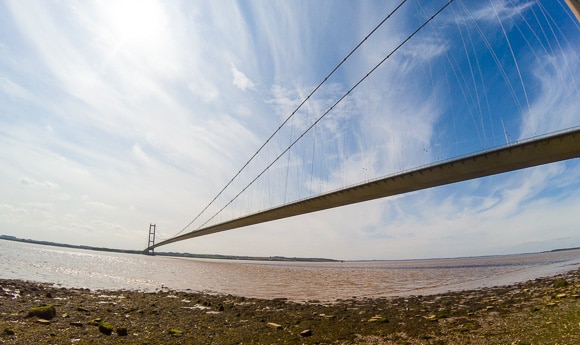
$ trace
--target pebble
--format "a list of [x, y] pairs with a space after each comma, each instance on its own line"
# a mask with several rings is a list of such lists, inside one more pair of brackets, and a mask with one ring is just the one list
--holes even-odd
[[384, 323], [388, 322], [387, 318], [384, 318], [386, 317], [380, 315], [376, 315], [369, 319], [368, 322], [373, 322]]
[[309, 329], [305, 329], [307, 330], [303, 330], [300, 334], [300, 336], [304, 337], [308, 337], [312, 335], [312, 331]]
[[270, 322], [268, 322], [267, 325], [272, 328], [277, 329], [281, 329], [283, 328], [282, 325], [276, 323]]

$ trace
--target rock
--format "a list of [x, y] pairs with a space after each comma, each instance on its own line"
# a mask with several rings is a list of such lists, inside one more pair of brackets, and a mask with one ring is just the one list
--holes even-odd
[[86, 313], [90, 312], [89, 310], [83, 307], [79, 306], [78, 308], [77, 306], [77, 311], [82, 312], [88, 312]]
[[312, 331], [309, 329], [307, 329], [300, 332], [300, 336], [305, 337], [313, 336], [312, 335]]
[[15, 335], [15, 334], [14, 330], [11, 329], [7, 327], [5, 328], [4, 328], [2, 333], [6, 335], [12, 336], [10, 335]]
[[38, 317], [42, 319], [49, 320], [56, 316], [56, 310], [53, 306], [49, 305], [47, 306], [43, 306], [31, 308], [28, 315], [29, 317], [34, 316]]
[[566, 298], [567, 296], [567, 294], [565, 293], [560, 293], [562, 294], [558, 294], [557, 293], [556, 298], [563, 299], [561, 298]]
[[84, 327], [84, 324], [81, 322], [78, 321], [74, 322], [70, 322], [71, 327], [72, 326], [79, 327]]
[[283, 328], [282, 325], [276, 323], [270, 322], [268, 322], [267, 325], [268, 326], [275, 329], [281, 329]]
[[36, 320], [38, 321], [37, 322], [41, 324], [45, 324], [46, 325], [51, 323], [50, 321], [45, 319], [40, 318]]
[[89, 321], [88, 324], [92, 326], [97, 326], [101, 323], [102, 319], [100, 318], [96, 318], [96, 319]]
[[99, 331], [104, 334], [109, 335], [111, 335], [113, 331], [114, 327], [106, 322], [100, 322], [98, 325]]
[[368, 322], [386, 323], [388, 322], [387, 318], [383, 316], [379, 315], [376, 315], [369, 319]]
[[177, 337], [181, 336], [183, 332], [181, 330], [177, 329], [173, 328], [175, 329], [170, 329], [168, 330], [168, 334], [172, 336]]
[[127, 328], [121, 327], [123, 328], [117, 328], [116, 331], [117, 335], [120, 336], [126, 336], [128, 335], [128, 331]]
[[554, 287], [559, 288], [565, 287], [569, 285], [569, 284], [565, 279], [561, 278], [555, 281], [557, 282], [554, 283]]

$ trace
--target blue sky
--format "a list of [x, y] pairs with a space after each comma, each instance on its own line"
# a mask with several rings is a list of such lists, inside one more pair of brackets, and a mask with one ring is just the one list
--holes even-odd
[[[167, 238], [178, 232], [197, 215], [327, 74], [395, 7], [395, 3], [339, 1], [88, 1], [78, 2], [5, 0], [0, 3], [0, 233], [43, 240], [141, 250], [146, 246], [149, 223], [156, 223], [159, 236]], [[580, 27], [562, 2], [499, 0], [473, 2], [456, 0], [365, 80], [235, 202], [217, 217], [218, 221], [433, 162], [580, 125]], [[242, 255], [326, 257], [341, 259], [389, 259], [501, 254], [580, 246], [580, 164], [573, 160], [220, 233], [167, 246], [161, 250]], [[208, 210], [205, 220], [232, 198], [285, 148], [445, 2], [409, 0], [347, 60], [291, 119]]]

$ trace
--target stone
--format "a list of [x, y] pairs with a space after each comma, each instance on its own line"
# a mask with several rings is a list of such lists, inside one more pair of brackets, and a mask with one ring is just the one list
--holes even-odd
[[172, 336], [177, 337], [181, 336], [183, 332], [181, 330], [177, 329], [173, 328], [175, 329], [170, 329], [168, 330], [168, 334]]
[[111, 335], [113, 331], [114, 327], [106, 322], [100, 322], [98, 325], [99, 331], [104, 334], [109, 335]]
[[388, 322], [387, 318], [383, 316], [379, 315], [376, 315], [369, 319], [368, 322], [386, 323]]
[[98, 326], [100, 322], [101, 324], [102, 319], [100, 318], [96, 318], [96, 319], [89, 321], [88, 324], [92, 326]]
[[305, 337], [313, 336], [312, 335], [312, 331], [309, 329], [307, 329], [300, 332], [300, 336]]
[[49, 320], [50, 320], [56, 316], [56, 310], [53, 306], [49, 305], [47, 306], [43, 306], [31, 308], [28, 315], [30, 317], [35, 316], [42, 319]]
[[40, 318], [36, 320], [38, 321], [37, 322], [41, 324], [45, 324], [46, 325], [51, 323], [50, 321], [45, 319]]
[[6, 328], [3, 329], [3, 334], [11, 336], [11, 335], [15, 335], [15, 331], [11, 329], [6, 327]]
[[569, 284], [566, 279], [560, 278], [554, 284], [554, 285], [556, 288], [560, 288], [568, 286]]
[[82, 312], [88, 312], [86, 313], [90, 312], [89, 310], [83, 307], [79, 306], [78, 308], [77, 306], [77, 311]]
[[74, 322], [70, 322], [71, 327], [72, 326], [79, 327], [84, 327], [84, 324], [82, 322], [76, 321]]
[[281, 329], [283, 328], [282, 325], [276, 323], [270, 322], [268, 322], [267, 325], [272, 328], [277, 329]]
[[560, 293], [562, 294], [558, 294], [557, 293], [556, 298], [563, 299], [561, 298], [566, 298], [567, 296], [567, 294], [565, 293]]
[[128, 331], [127, 328], [123, 327], [119, 328], [117, 328], [116, 331], [117, 335], [120, 336], [126, 336], [128, 335]]

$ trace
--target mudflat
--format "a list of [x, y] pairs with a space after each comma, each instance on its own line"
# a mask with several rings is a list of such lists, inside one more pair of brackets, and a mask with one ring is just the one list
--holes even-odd
[[298, 303], [283, 299], [266, 300], [233, 296], [161, 289], [153, 293], [134, 291], [113, 291], [64, 288], [52, 285], [14, 280], [0, 280], [0, 344], [278, 344], [552, 344], [580, 344], [580, 269], [565, 274], [506, 286], [433, 295], [392, 298], [338, 300], [332, 303], [313, 301]]

